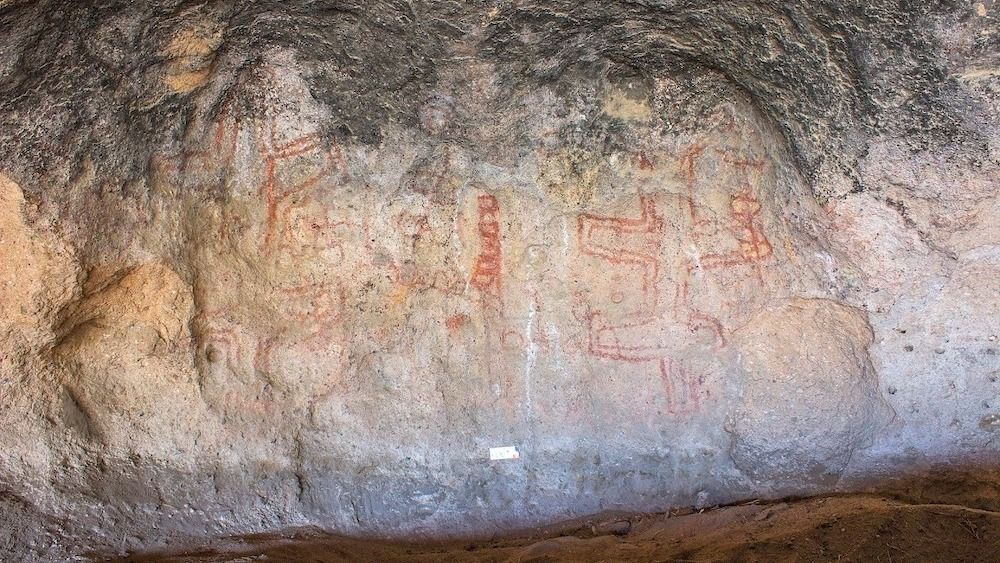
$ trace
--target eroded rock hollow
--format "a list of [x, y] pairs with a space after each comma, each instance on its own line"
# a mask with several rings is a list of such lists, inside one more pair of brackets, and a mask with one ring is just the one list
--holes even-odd
[[[0, 6], [0, 548], [25, 559], [57, 560], [90, 551], [148, 549], [184, 540], [313, 525], [348, 535], [435, 538], [492, 534], [609, 510], [643, 511], [850, 490], [935, 464], [996, 463], [1000, 408], [1000, 193], [1000, 37], [995, 3], [876, 1], [367, 2], [7, 1]], [[495, 447], [516, 447], [518, 459], [490, 460]]]

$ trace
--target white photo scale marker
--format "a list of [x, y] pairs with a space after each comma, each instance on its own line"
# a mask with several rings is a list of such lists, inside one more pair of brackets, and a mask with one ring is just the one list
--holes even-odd
[[519, 459], [520, 455], [515, 446], [507, 446], [503, 447], [492, 447], [489, 451], [491, 461], [502, 460]]

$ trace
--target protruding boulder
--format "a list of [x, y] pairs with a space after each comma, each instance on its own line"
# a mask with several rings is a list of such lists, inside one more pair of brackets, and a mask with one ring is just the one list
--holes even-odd
[[792, 480], [797, 483], [830, 484], [840, 476], [855, 450], [866, 445], [888, 410], [878, 391], [877, 377], [868, 355], [873, 336], [865, 314], [859, 310], [824, 299], [792, 299], [776, 309], [765, 310], [734, 334], [734, 344], [738, 352], [739, 371], [744, 380], [742, 400], [727, 427], [733, 438], [731, 452], [736, 465], [745, 474], [759, 480]]

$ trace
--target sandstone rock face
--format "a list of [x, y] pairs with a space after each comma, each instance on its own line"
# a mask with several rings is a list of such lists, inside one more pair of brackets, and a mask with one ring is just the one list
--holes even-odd
[[[16, 558], [60, 560], [89, 549], [121, 551], [181, 540], [313, 524], [344, 534], [435, 537], [486, 534], [604, 510], [649, 510], [850, 488], [929, 462], [996, 461], [1000, 332], [999, 123], [997, 8], [991, 4], [908, 6], [887, 2], [484, 2], [72, 2], [0, 1], [0, 427], [0, 545]], [[490, 447], [516, 446], [517, 460], [490, 460]]]
[[732, 457], [740, 470], [759, 479], [832, 485], [847, 465], [855, 450], [869, 445], [874, 431], [887, 413], [881, 398], [876, 375], [867, 355], [873, 336], [863, 312], [826, 300], [795, 300], [774, 311], [765, 311], [734, 334], [744, 388], [741, 404], [735, 411], [731, 422], [733, 438]]

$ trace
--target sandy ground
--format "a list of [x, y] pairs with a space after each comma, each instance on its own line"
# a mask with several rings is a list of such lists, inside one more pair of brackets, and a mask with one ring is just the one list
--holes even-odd
[[[566, 523], [513, 538], [476, 541], [413, 544], [362, 540], [333, 536], [316, 529], [289, 530], [284, 533], [218, 540], [181, 552], [140, 554], [116, 561], [151, 562], [243, 562], [287, 561], [320, 562], [533, 562], [702, 562], [725, 561], [770, 562], [813, 561], [916, 562], [949, 561], [977, 562], [1000, 561], [1000, 512], [996, 512], [998, 491], [994, 475], [969, 477], [885, 487], [880, 494], [857, 494], [772, 502], [753, 502], [684, 514], [608, 515]], [[928, 502], [928, 496], [953, 502]]]

